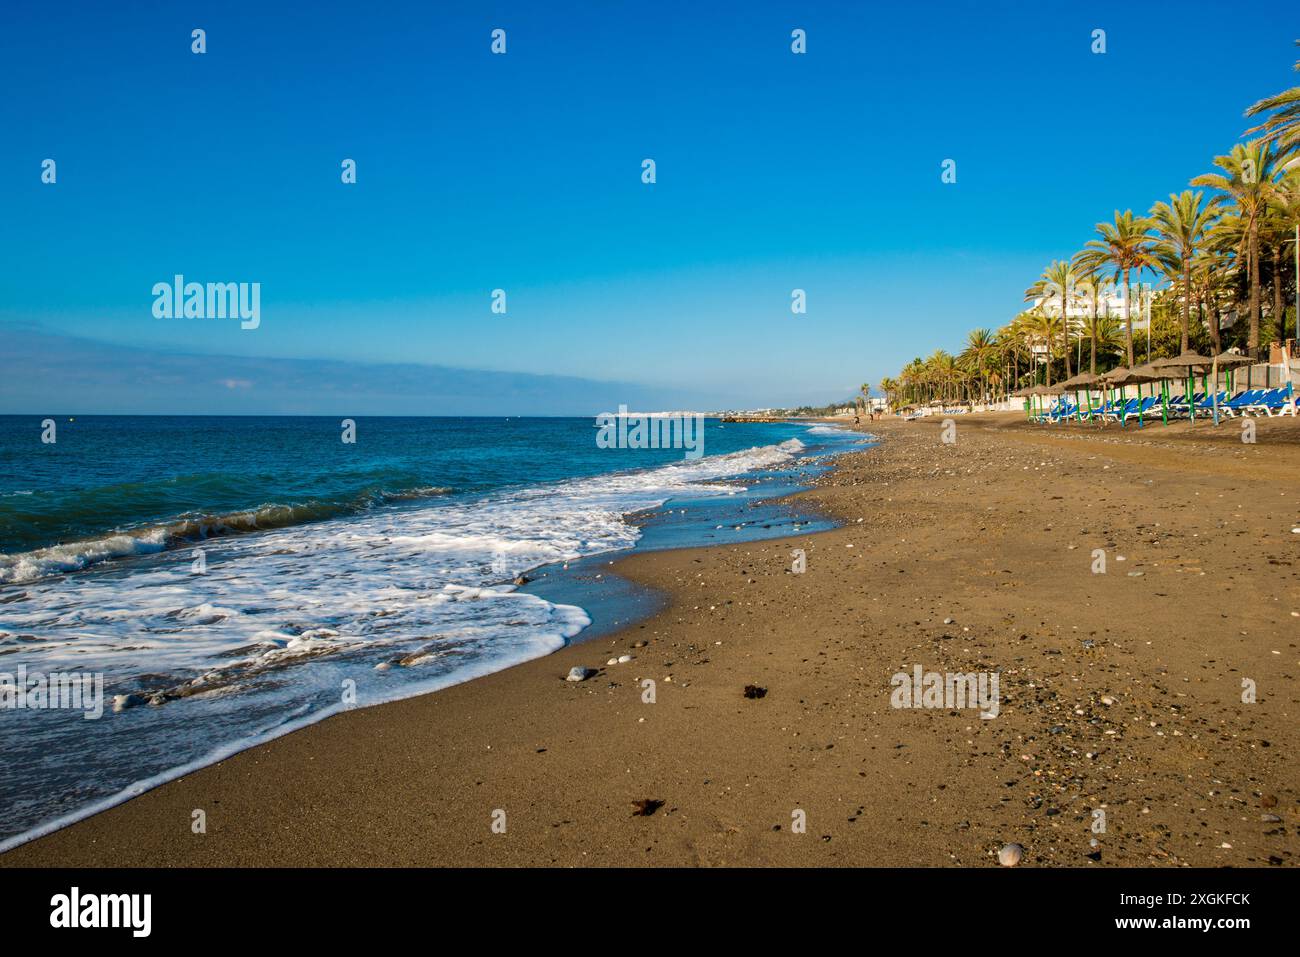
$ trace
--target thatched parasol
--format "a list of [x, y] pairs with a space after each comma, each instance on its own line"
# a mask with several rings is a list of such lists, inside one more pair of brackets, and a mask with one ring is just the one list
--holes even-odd
[[1195, 422], [1195, 400], [1194, 375], [1196, 371], [1207, 372], [1213, 368], [1215, 359], [1187, 350], [1174, 357], [1154, 360], [1151, 365], [1168, 374], [1168, 378], [1174, 378], [1173, 373], [1182, 369], [1186, 376], [1186, 390], [1185, 395], [1188, 405], [1188, 410], [1191, 421]]
[[1082, 372], [1061, 383], [1060, 386], [1064, 389], [1071, 390], [1093, 385], [1100, 382], [1100, 377], [1087, 372]]
[[[1226, 351], [1213, 357], [1211, 368], [1213, 379], [1212, 405], [1215, 425], [1219, 423], [1218, 383], [1220, 369], [1230, 369], [1240, 366], [1248, 366], [1254, 364], [1255, 360], [1247, 356], [1236, 353]], [[1232, 389], [1232, 381], [1230, 377], [1228, 388]]]
[[1208, 369], [1214, 361], [1211, 357], [1207, 357], [1190, 350], [1181, 353], [1174, 357], [1154, 360], [1149, 364], [1159, 369]]
[[[1168, 373], [1153, 368], [1151, 364], [1131, 367], [1119, 367], [1110, 371], [1103, 376], [1104, 380], [1111, 385], [1121, 389], [1121, 398], [1124, 398], [1124, 389], [1129, 385], [1137, 385], [1138, 399], [1142, 398], [1141, 384], [1161, 381], [1168, 377]], [[1139, 427], [1143, 426], [1143, 415], [1139, 407], [1138, 416]]]
[[1146, 364], [1134, 367], [1133, 372], [1138, 375], [1144, 376], [1148, 381], [1163, 381], [1171, 378], [1172, 374], [1164, 369], [1157, 367], [1155, 362], [1151, 362]]
[[1102, 378], [1113, 386], [1133, 384], [1154, 381], [1154, 377], [1143, 372], [1140, 367], [1119, 367], [1104, 374]]
[[1237, 353], [1229, 352], [1223, 352], [1213, 358], [1213, 360], [1221, 370], [1238, 366], [1254, 364], [1257, 360], [1251, 358]]
[[1085, 388], [1089, 390], [1086, 394], [1086, 402], [1088, 409], [1088, 415], [1091, 420], [1092, 415], [1090, 387], [1102, 380], [1092, 373], [1081, 372], [1059, 384], [1062, 391], [1071, 391], [1075, 393], [1077, 405], [1080, 390]]

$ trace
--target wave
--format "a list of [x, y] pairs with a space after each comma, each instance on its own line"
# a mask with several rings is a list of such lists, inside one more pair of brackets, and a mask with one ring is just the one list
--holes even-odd
[[0, 584], [26, 583], [55, 574], [78, 571], [109, 560], [159, 552], [166, 549], [220, 537], [294, 526], [346, 516], [377, 504], [414, 500], [449, 495], [453, 488], [430, 486], [403, 490], [367, 492], [348, 502], [315, 501], [299, 504], [267, 503], [256, 508], [215, 515], [181, 515], [164, 524], [123, 530], [105, 535], [13, 554], [0, 554]]

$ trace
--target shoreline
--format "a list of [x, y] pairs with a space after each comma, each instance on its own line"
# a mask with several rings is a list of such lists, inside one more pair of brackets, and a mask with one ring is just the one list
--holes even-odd
[[[590, 622], [576, 635], [567, 637], [562, 647], [598, 639], [641, 622], [666, 605], [666, 596], [608, 572], [618, 559], [645, 550], [664, 550], [666, 541], [680, 543], [678, 547], [699, 548], [719, 534], [738, 542], [780, 537], [763, 529], [792, 524], [795, 529], [827, 524], [821, 517], [803, 514], [785, 504], [791, 493], [806, 489], [811, 477], [829, 466], [820, 463], [845, 451], [844, 447], [800, 454], [790, 463], [741, 472], [726, 481], [738, 486], [736, 492], [721, 496], [715, 492], [679, 493], [660, 505], [625, 513], [622, 521], [639, 529], [636, 542], [630, 546], [521, 570], [526, 583], [513, 590], [581, 611]], [[120, 805], [165, 784], [354, 708], [333, 705], [287, 720], [253, 737], [225, 740], [178, 764], [143, 776], [110, 793], [0, 839], [0, 855]], [[362, 701], [359, 707], [372, 707], [434, 693], [464, 682], [476, 680], [503, 668], [499, 666], [488, 670], [474, 669], [444, 679], [428, 679], [403, 695]], [[790, 419], [789, 424], [809, 428], [825, 421], [798, 422]], [[689, 505], [690, 519], [674, 519], [674, 512], [686, 513]], [[749, 450], [763, 447], [761, 441]]]
[[[430, 694], [337, 715], [243, 752], [0, 855], [0, 866], [319, 865], [941, 865], [993, 863], [994, 849], [1009, 840], [1026, 846], [1026, 865], [1131, 865], [1295, 865], [1297, 638], [1300, 591], [1293, 571], [1297, 494], [1277, 482], [1300, 463], [1295, 423], [1261, 421], [1258, 447], [1232, 447], [1232, 437], [1030, 426], [1015, 414], [960, 417], [957, 445], [940, 444], [938, 423], [863, 422], [882, 444], [839, 456], [803, 497], [847, 523], [836, 529], [754, 542], [629, 554], [612, 571], [669, 596], [667, 606], [632, 627]], [[944, 670], [997, 670], [1002, 677], [1003, 712], [991, 722], [962, 712], [890, 708], [890, 677], [915, 665]], [[1094, 576], [1087, 570], [1094, 547], [1113, 553], [1110, 574]], [[1257, 682], [1259, 701], [1249, 707], [1238, 701], [1241, 674]], [[574, 665], [601, 669], [581, 684], [561, 680]], [[806, 550], [807, 572], [790, 573], [792, 548]], [[664, 801], [649, 817], [632, 815], [632, 803]], [[1108, 831], [1092, 832], [1093, 809], [1107, 811]], [[656, 703], [642, 703], [646, 676], [656, 681]], [[190, 829], [195, 808], [206, 813], [206, 834]], [[790, 833], [796, 811], [806, 814], [807, 833]], [[492, 830], [495, 811], [505, 811], [505, 834]], [[768, 689], [762, 698], [743, 697], [749, 683]], [[605, 665], [616, 653], [636, 656], [629, 664]]]

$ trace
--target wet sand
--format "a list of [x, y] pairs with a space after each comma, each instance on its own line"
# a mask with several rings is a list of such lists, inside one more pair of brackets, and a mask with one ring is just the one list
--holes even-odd
[[[432, 695], [347, 713], [230, 758], [0, 857], [5, 866], [592, 865], [996, 866], [996, 849], [1010, 841], [1025, 846], [1024, 866], [1295, 866], [1300, 815], [1300, 646], [1300, 422], [1262, 420], [1256, 445], [1240, 443], [1240, 426], [1038, 427], [1012, 415], [957, 417], [957, 443], [943, 444], [938, 421], [866, 423], [885, 440], [878, 448], [846, 456], [804, 496], [847, 524], [830, 532], [730, 546], [631, 555], [613, 569], [668, 596], [662, 612], [626, 630]], [[917, 665], [935, 672], [999, 672], [1000, 715], [983, 721], [974, 709], [893, 709], [890, 678]], [[581, 684], [561, 680], [573, 665], [601, 669]], [[793, 548], [806, 551], [806, 572], [791, 572]], [[663, 801], [649, 816], [634, 814], [634, 801]], [[206, 812], [206, 834], [191, 832], [193, 810]], [[1106, 551], [1106, 574], [1093, 574], [1094, 549]], [[1243, 677], [1255, 684], [1256, 703], [1242, 702]], [[645, 678], [654, 679], [654, 703], [643, 702]], [[766, 688], [764, 697], [745, 698], [746, 684]]]

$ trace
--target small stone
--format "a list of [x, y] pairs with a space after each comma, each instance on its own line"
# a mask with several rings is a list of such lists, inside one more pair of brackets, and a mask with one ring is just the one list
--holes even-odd
[[572, 682], [580, 682], [588, 679], [596, 673], [595, 669], [592, 669], [580, 666], [573, 666], [564, 680]]
[[1260, 820], [1265, 823], [1281, 823], [1282, 818], [1277, 815], [1269, 813], [1261, 814]]
[[950, 617], [949, 618], [945, 618], [943, 623], [946, 625], [954, 624], [954, 619]]
[[1018, 844], [1005, 844], [998, 852], [998, 861], [1001, 866], [1009, 867], [1013, 867], [1019, 864], [1023, 858], [1024, 850], [1022, 846]]
[[148, 700], [144, 694], [137, 693], [115, 695], [112, 702], [112, 710], [116, 713], [143, 704]]
[[633, 656], [629, 654], [623, 654], [616, 659], [617, 663], [622, 664], [631, 662], [633, 660]]

